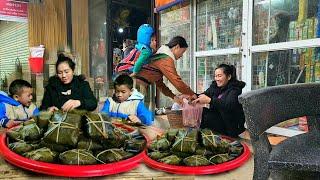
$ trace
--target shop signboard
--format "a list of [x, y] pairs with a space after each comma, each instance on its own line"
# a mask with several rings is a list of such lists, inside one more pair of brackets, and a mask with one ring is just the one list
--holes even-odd
[[12, 1], [13, 0], [1, 0], [0, 3], [0, 20], [13, 21], [22, 22], [26, 22], [27, 20], [27, 15], [28, 3]]
[[183, 2], [185, 0], [155, 0], [155, 5], [157, 13], [158, 12], [160, 11], [168, 8], [179, 3]]

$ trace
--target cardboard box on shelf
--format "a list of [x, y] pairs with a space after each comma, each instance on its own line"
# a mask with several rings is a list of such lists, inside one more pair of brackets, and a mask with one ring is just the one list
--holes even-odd
[[289, 25], [289, 41], [293, 41], [296, 40], [297, 36], [296, 32], [297, 34], [296, 27], [296, 21], [291, 21]]
[[315, 82], [320, 82], [320, 62], [317, 62], [315, 65]]
[[313, 65], [309, 66], [311, 67], [310, 70], [310, 79], [311, 77], [310, 82], [315, 82], [315, 66]]
[[306, 84], [308, 82], [310, 82], [311, 78], [311, 65], [306, 65], [305, 74], [305, 80]]
[[311, 19], [307, 19], [308, 27], [308, 39], [314, 38], [315, 36], [315, 31], [314, 22], [314, 18], [309, 18]]
[[302, 37], [301, 35], [302, 39], [303, 40], [308, 39], [308, 31], [309, 27], [307, 23], [304, 23], [302, 27]]

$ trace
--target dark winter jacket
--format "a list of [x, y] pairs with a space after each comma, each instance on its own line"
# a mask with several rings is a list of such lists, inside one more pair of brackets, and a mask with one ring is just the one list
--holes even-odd
[[233, 137], [236, 137], [245, 130], [244, 125], [245, 119], [242, 106], [238, 101], [238, 97], [242, 92], [242, 90], [245, 85], [245, 83], [241, 81], [237, 81], [229, 82], [226, 86], [221, 88], [217, 86], [215, 80], [208, 89], [203, 93], [211, 98], [210, 108], [204, 108], [201, 125], [201, 128], [208, 128], [220, 133]]
[[42, 110], [46, 110], [50, 107], [54, 106], [60, 109], [64, 104], [67, 101], [71, 99], [76, 100], [80, 100], [81, 104], [77, 109], [82, 109], [86, 110], [91, 111], [95, 110], [97, 106], [97, 101], [93, 94], [88, 82], [87, 81], [86, 82], [84, 77], [80, 75], [81, 76], [74, 76], [72, 82], [68, 84], [63, 84], [60, 79], [56, 76], [54, 76], [50, 77], [48, 85], [45, 87], [45, 91], [44, 95], [40, 109]]
[[128, 46], [128, 48], [127, 46], [123, 52], [123, 59], [127, 57], [134, 48], [134, 46]]

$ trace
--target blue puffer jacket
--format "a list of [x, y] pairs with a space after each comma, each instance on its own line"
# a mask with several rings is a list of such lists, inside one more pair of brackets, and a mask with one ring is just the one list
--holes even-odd
[[5, 93], [1, 91], [0, 94], [0, 126], [5, 127], [6, 127], [6, 125], [10, 119], [17, 121], [25, 121], [29, 119], [30, 119], [30, 117], [38, 115], [39, 111], [39, 109], [33, 104], [32, 104], [28, 107], [23, 106], [22, 104], [10, 97]]
[[151, 39], [152, 35], [154, 32], [154, 30], [151, 25], [147, 24], [144, 24], [140, 26], [137, 33], [137, 44], [135, 45], [135, 49], [136, 48], [140, 51], [144, 48], [148, 50], [152, 55], [152, 49], [150, 47]]
[[111, 117], [115, 117], [127, 119], [129, 115], [135, 115], [140, 119], [143, 124], [147, 125], [151, 125], [153, 122], [153, 115], [145, 106], [143, 102], [144, 96], [135, 89], [134, 90], [131, 96], [125, 101], [121, 103], [117, 102], [114, 98], [109, 97], [106, 101], [101, 111], [102, 112], [107, 114]]

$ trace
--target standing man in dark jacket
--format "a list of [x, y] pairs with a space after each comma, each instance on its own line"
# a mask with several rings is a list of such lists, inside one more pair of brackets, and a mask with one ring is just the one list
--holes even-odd
[[236, 79], [236, 73], [234, 66], [230, 65], [222, 64], [216, 68], [215, 73], [215, 80], [208, 89], [195, 100], [194, 99], [193, 103], [209, 104], [210, 105], [209, 109], [205, 107], [202, 116], [202, 120], [200, 128], [208, 128], [219, 133], [227, 135], [232, 137], [236, 137], [240, 134], [245, 130], [244, 125], [245, 119], [242, 107], [238, 100], [238, 96], [242, 93], [245, 83]]
[[40, 109], [43, 110], [47, 110], [52, 112], [56, 110], [60, 109], [64, 111], [68, 111], [76, 108], [91, 111], [95, 110], [97, 106], [97, 101], [93, 94], [92, 90], [90, 88], [89, 84], [82, 75], [78, 76], [74, 75], [75, 65], [71, 58], [67, 57], [63, 54], [60, 54], [57, 61], [56, 66], [56, 75], [51, 77], [50, 77], [48, 85], [45, 87], [45, 91], [44, 95]]

